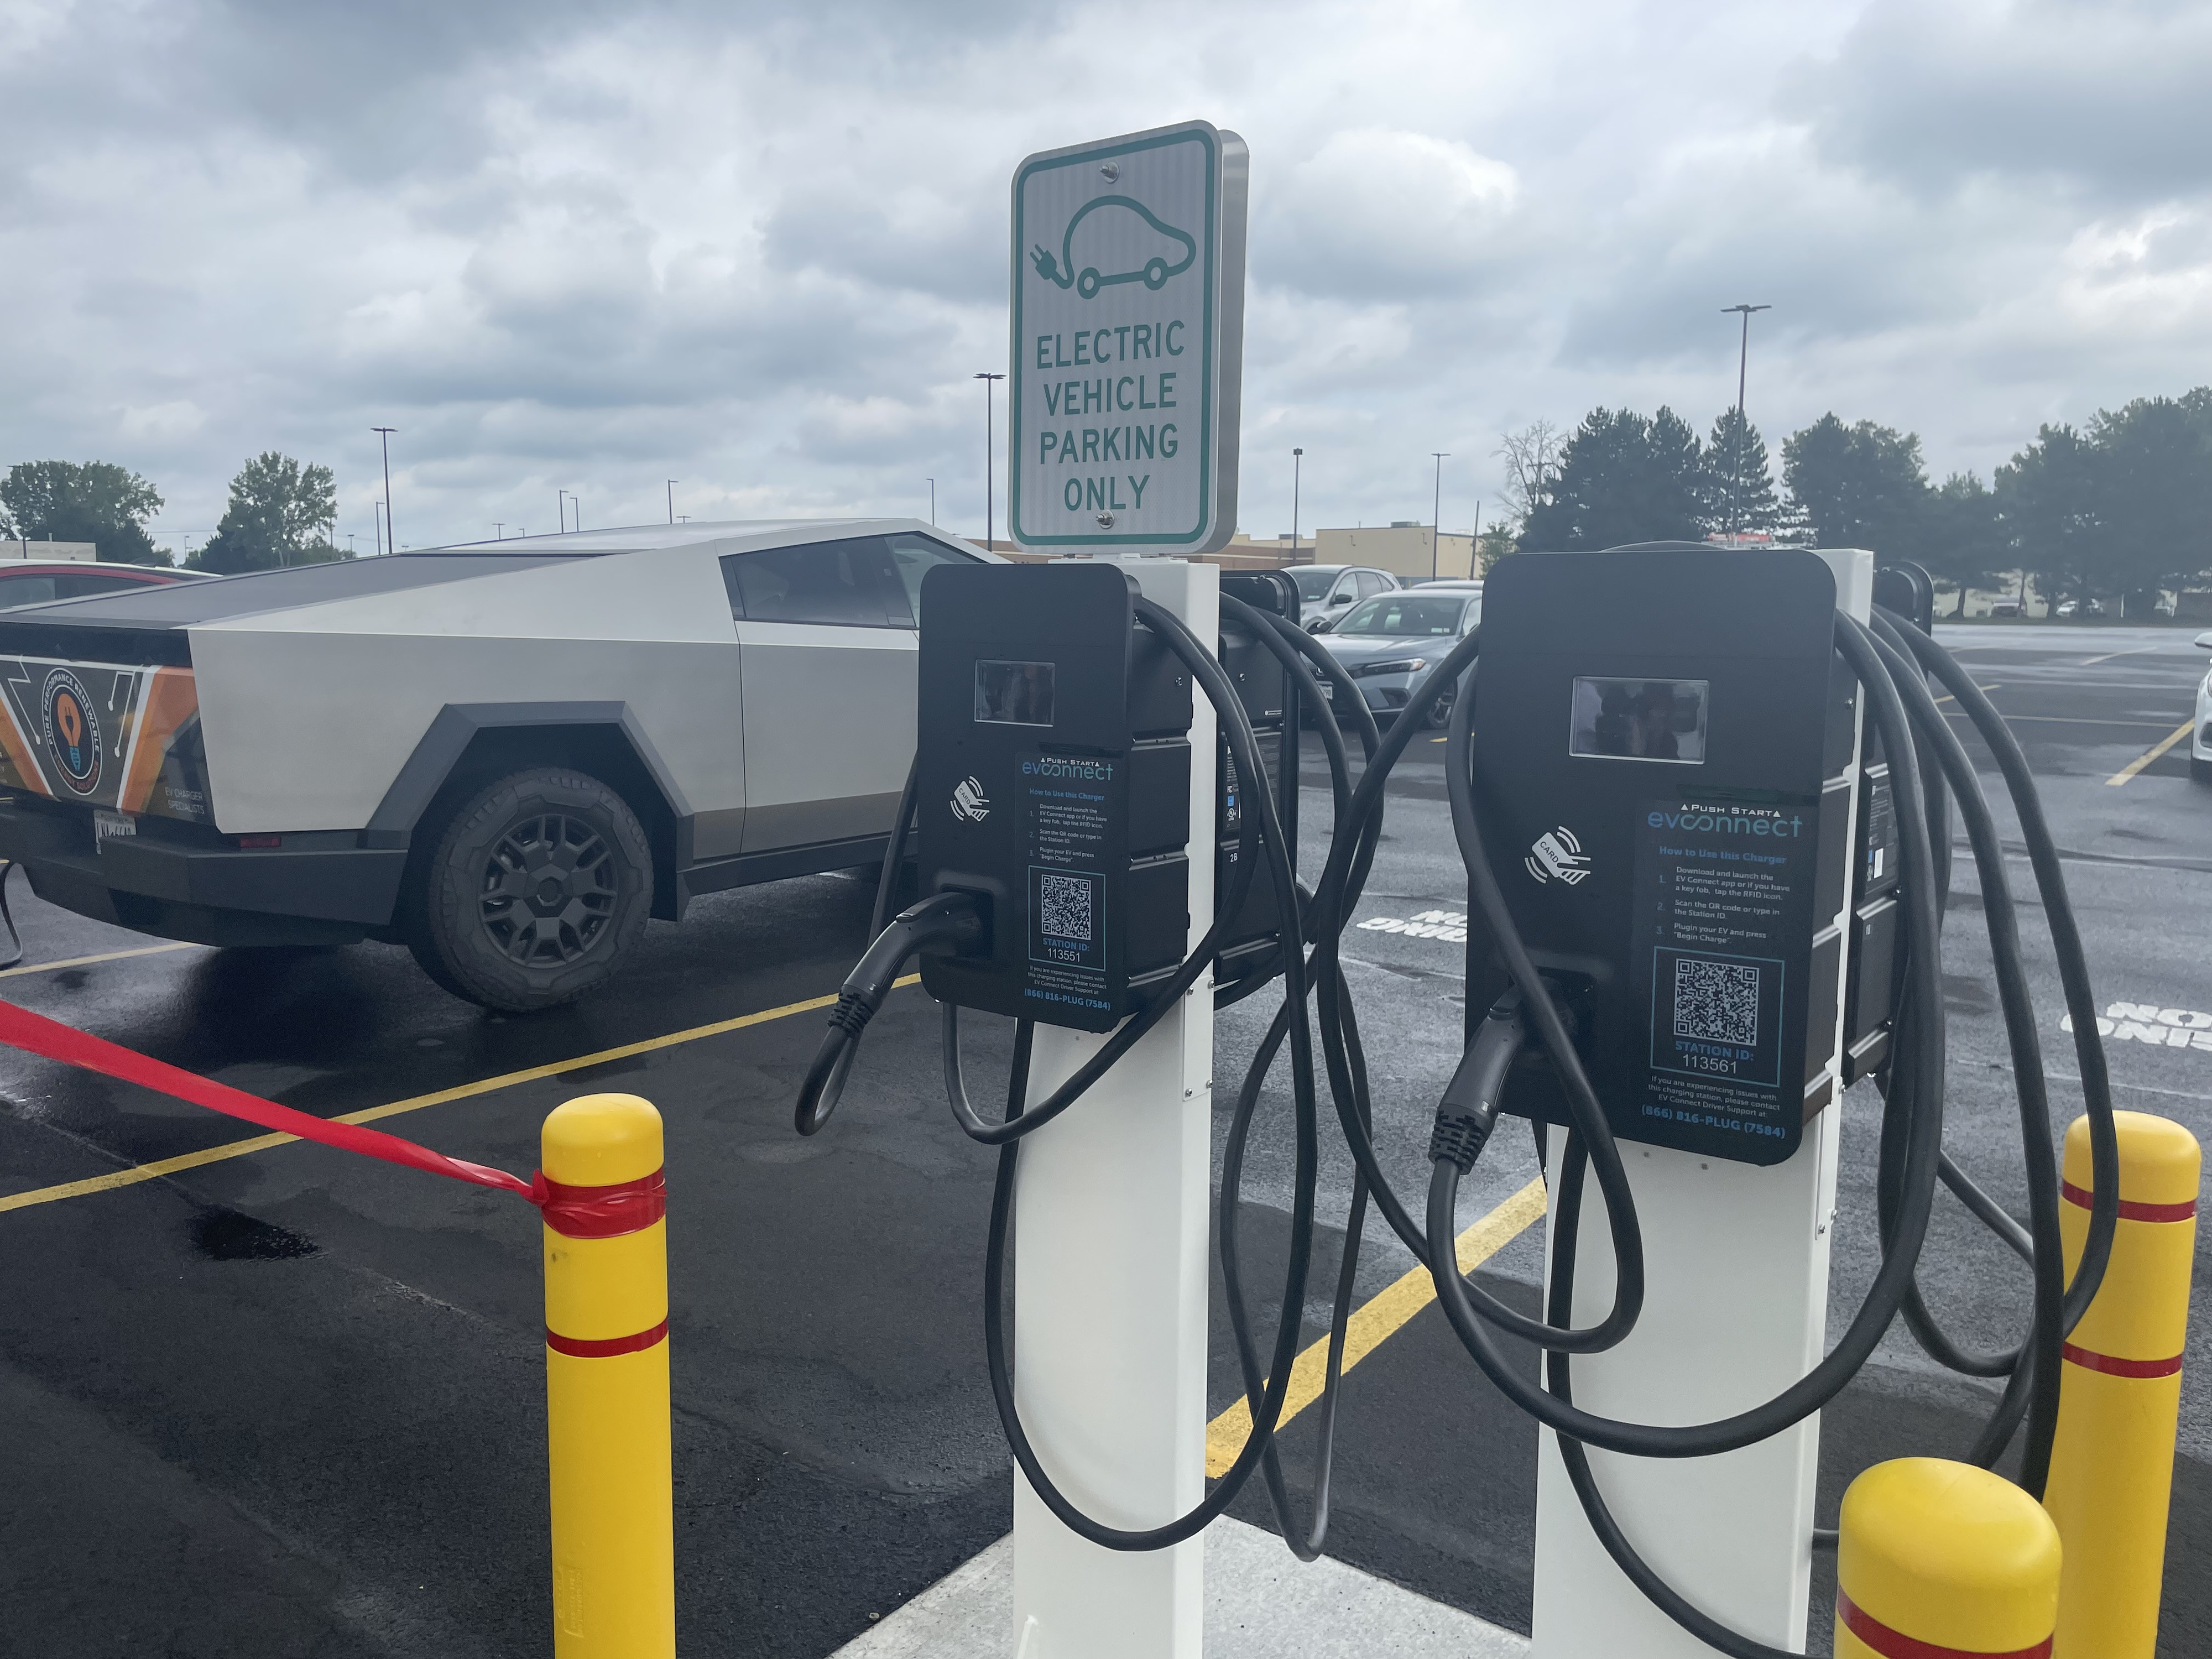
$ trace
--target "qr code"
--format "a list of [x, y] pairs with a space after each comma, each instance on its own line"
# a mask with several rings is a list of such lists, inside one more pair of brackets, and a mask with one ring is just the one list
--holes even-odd
[[1748, 1046], [1757, 1044], [1760, 969], [1754, 966], [1685, 957], [1676, 958], [1674, 1030], [1678, 1037]]
[[1042, 931], [1048, 936], [1087, 943], [1092, 939], [1092, 886], [1088, 878], [1045, 873], [1039, 876]]

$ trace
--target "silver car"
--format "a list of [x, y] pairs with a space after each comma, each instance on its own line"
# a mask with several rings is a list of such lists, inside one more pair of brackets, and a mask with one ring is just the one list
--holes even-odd
[[1400, 589], [1403, 585], [1398, 576], [1376, 568], [1341, 565], [1311, 565], [1290, 568], [1287, 572], [1297, 585], [1302, 613], [1307, 630], [1319, 633], [1345, 616], [1354, 604], [1375, 595]]
[[[1406, 707], [1413, 687], [1480, 621], [1482, 594], [1479, 586], [1440, 591], [1435, 588], [1409, 589], [1379, 595], [1358, 604], [1319, 637], [1322, 644], [1340, 663], [1359, 688], [1369, 707], [1379, 719], [1390, 720]], [[1448, 720], [1457, 694], [1440, 698], [1428, 718], [1432, 726], [1441, 728]]]

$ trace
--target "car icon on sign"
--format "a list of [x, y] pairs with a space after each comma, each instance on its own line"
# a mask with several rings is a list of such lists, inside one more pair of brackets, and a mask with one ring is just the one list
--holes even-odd
[[[1127, 196], [1108, 195], [1088, 202], [1069, 220], [1057, 258], [1040, 243], [1030, 255], [1038, 274], [1063, 289], [1073, 289], [1085, 299], [1094, 298], [1103, 287], [1139, 281], [1156, 292], [1172, 276], [1188, 268], [1195, 258], [1196, 243], [1193, 236], [1163, 222], [1143, 204]], [[1078, 229], [1091, 222], [1084, 238], [1086, 257], [1117, 269], [1103, 275], [1097, 263], [1079, 263], [1075, 250]], [[1132, 258], [1131, 254], [1142, 252], [1149, 240], [1153, 249], [1148, 257]]]

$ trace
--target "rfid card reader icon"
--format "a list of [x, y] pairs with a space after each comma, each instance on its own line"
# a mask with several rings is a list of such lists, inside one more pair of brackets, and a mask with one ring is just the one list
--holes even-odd
[[1540, 835], [1532, 844], [1529, 855], [1524, 859], [1524, 865], [1540, 884], [1556, 879], [1569, 885], [1577, 884], [1590, 874], [1589, 856], [1583, 853], [1577, 837], [1564, 825]]
[[990, 803], [979, 780], [971, 775], [957, 785], [951, 793], [950, 807], [954, 816], [963, 822], [978, 824], [984, 821], [990, 811]]

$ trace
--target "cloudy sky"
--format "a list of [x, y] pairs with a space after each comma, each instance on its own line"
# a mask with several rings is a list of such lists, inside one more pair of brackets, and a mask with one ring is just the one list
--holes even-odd
[[1771, 442], [1829, 409], [1919, 431], [1934, 470], [1990, 470], [2045, 422], [2212, 380], [2212, 9], [2187, 0], [1459, 3], [1022, 5], [1006, 0], [762, 0], [725, 5], [488, 0], [300, 4], [297, 0], [0, 0], [0, 460], [109, 459], [147, 474], [167, 498], [156, 530], [197, 542], [214, 526], [239, 463], [270, 447], [337, 468], [343, 537], [369, 548], [379, 425], [394, 426], [392, 495], [403, 546], [554, 528], [556, 489], [574, 491], [592, 526], [661, 519], [666, 478], [691, 517], [927, 512], [980, 534], [984, 448], [977, 369], [1005, 368], [1008, 178], [1027, 152], [1197, 117], [1241, 132], [1253, 158], [1242, 528], [1263, 537], [1289, 529], [1291, 447], [1304, 447], [1304, 526], [1429, 517], [1432, 450], [1445, 450], [1444, 524], [1498, 509], [1499, 434], [1540, 417], [1571, 426], [1591, 404], [1673, 405], [1703, 429], [1735, 392], [1738, 300], [1772, 305], [1753, 325], [1749, 409]]

